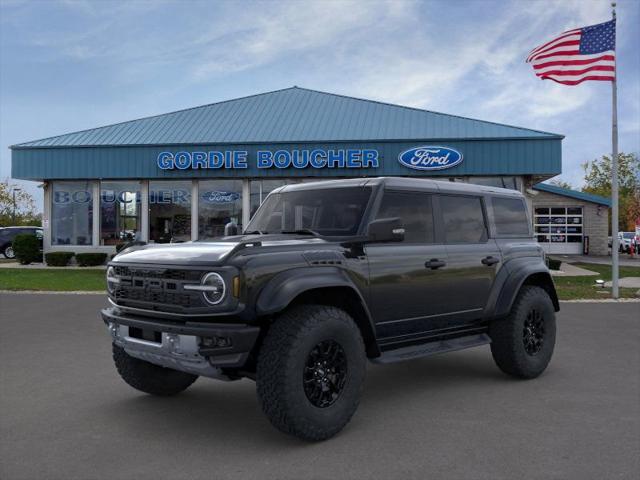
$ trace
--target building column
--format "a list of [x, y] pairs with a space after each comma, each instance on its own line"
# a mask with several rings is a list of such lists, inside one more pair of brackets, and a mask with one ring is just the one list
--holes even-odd
[[92, 204], [93, 208], [92, 239], [92, 246], [96, 247], [100, 245], [100, 181], [94, 181], [92, 185]]
[[43, 217], [42, 221], [43, 229], [43, 249], [45, 253], [51, 249], [52, 229], [51, 215], [52, 213], [52, 190], [53, 186], [51, 182], [45, 182], [43, 186]]
[[242, 190], [242, 222], [243, 232], [246, 228], [251, 218], [251, 210], [250, 187], [250, 179], [243, 179]]
[[194, 241], [198, 240], [199, 221], [198, 214], [199, 187], [198, 180], [197, 179], [192, 180], [191, 197], [191, 240]]
[[140, 240], [146, 242], [150, 241], [149, 240], [149, 180], [142, 180], [140, 192], [141, 196], [140, 209], [141, 209], [140, 214], [141, 219], [140, 228]]

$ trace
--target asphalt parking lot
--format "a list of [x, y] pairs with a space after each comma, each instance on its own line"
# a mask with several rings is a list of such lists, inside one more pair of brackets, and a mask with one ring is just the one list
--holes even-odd
[[121, 382], [111, 363], [109, 338], [97, 312], [106, 301], [99, 295], [0, 295], [0, 479], [12, 479], [274, 479], [432, 479], [635, 478], [640, 468], [640, 303], [562, 304], [556, 353], [548, 372], [535, 381], [514, 381], [501, 374], [494, 365], [487, 347], [369, 369], [364, 398], [352, 422], [338, 437], [320, 444], [301, 443], [274, 430], [260, 412], [252, 381], [225, 383], [202, 379], [182, 395], [166, 399], [145, 396]]

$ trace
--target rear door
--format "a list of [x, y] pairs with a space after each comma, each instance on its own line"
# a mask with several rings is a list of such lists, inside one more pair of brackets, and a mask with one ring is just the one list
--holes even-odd
[[447, 278], [449, 297], [455, 306], [455, 316], [451, 323], [461, 323], [481, 317], [489, 296], [501, 259], [501, 255], [495, 240], [488, 237], [487, 218], [483, 197], [471, 195], [441, 194], [439, 200], [441, 219], [448, 260], [447, 265]]
[[365, 250], [369, 262], [371, 311], [376, 323], [377, 336], [381, 338], [409, 334], [429, 330], [432, 326], [431, 318], [440, 316], [448, 311], [447, 293], [444, 288], [442, 278], [447, 259], [445, 247], [436, 236], [432, 199], [433, 195], [427, 192], [397, 191], [389, 190], [384, 193], [376, 218], [401, 218], [405, 229], [405, 238], [403, 242], [375, 243], [366, 245]]

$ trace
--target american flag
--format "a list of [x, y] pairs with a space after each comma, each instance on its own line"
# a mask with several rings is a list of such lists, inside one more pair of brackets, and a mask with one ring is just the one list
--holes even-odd
[[526, 61], [532, 64], [535, 74], [542, 79], [549, 79], [565, 85], [576, 85], [586, 80], [607, 81], [613, 81], [615, 77], [615, 19], [604, 23], [567, 31], [550, 41], [532, 50]]

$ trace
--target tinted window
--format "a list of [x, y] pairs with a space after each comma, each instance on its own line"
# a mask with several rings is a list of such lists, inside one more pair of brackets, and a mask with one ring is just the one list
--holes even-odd
[[315, 189], [286, 191], [269, 195], [247, 227], [246, 231], [259, 231], [263, 233], [290, 233], [304, 229], [312, 230], [324, 236], [351, 236], [357, 233], [371, 194], [371, 187], [353, 187], [349, 188]]
[[529, 226], [527, 218], [527, 214], [525, 205], [522, 199], [516, 198], [503, 198], [493, 197], [492, 201], [496, 231], [496, 235], [518, 235], [529, 236]]
[[445, 239], [447, 243], [476, 243], [485, 242], [487, 238], [487, 234], [482, 207], [481, 199], [477, 197], [455, 196], [445, 195], [441, 197], [441, 209], [443, 218], [445, 233]]
[[404, 225], [405, 231], [405, 242], [414, 243], [434, 243], [434, 231], [432, 210], [431, 203], [431, 196], [427, 194], [415, 193], [405, 193], [388, 191], [384, 194], [380, 208], [377, 214], [377, 218], [390, 218], [399, 217]]

